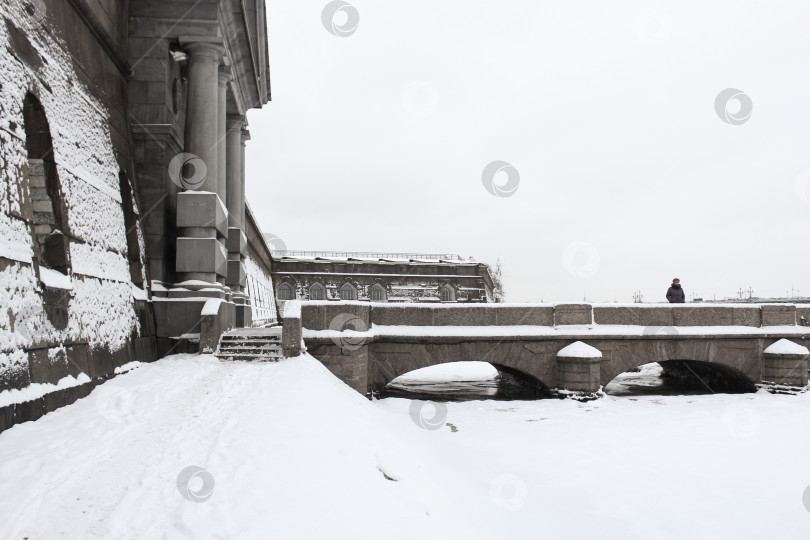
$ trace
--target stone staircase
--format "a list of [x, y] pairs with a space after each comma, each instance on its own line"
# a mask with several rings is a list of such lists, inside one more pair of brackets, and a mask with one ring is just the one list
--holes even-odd
[[222, 360], [272, 362], [282, 359], [281, 326], [266, 328], [242, 328], [230, 331], [222, 335], [215, 356]]

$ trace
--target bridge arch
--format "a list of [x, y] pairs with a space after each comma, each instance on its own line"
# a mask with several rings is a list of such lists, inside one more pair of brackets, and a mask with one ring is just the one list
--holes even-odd
[[500, 372], [538, 388], [538, 397], [548, 397], [551, 393], [549, 389], [554, 383], [553, 366], [546, 362], [539, 362], [520, 343], [496, 341], [476, 341], [472, 342], [451, 342], [426, 344], [406, 343], [370, 343], [368, 358], [369, 365], [368, 374], [369, 390], [376, 392], [382, 391], [396, 378], [421, 368], [453, 363], [461, 361], [478, 361], [488, 363]]
[[666, 364], [671, 368], [685, 369], [691, 365], [706, 373], [716, 372], [730, 378], [737, 379], [741, 377], [750, 381], [761, 381], [761, 357], [764, 347], [760, 340], [718, 339], [689, 339], [681, 337], [672, 339], [649, 339], [626, 341], [617, 346], [595, 341], [593, 345], [602, 351], [604, 357], [600, 365], [600, 379], [602, 386], [606, 385], [620, 374], [630, 372], [639, 366], [653, 362], [679, 362], [678, 367], [674, 364]]
[[[456, 360], [432, 365], [408, 371], [394, 378], [386, 384], [383, 393], [390, 397], [405, 397], [421, 399], [456, 400], [497, 399], [504, 400], [517, 399], [528, 400], [554, 397], [551, 389], [533, 375], [512, 367], [478, 360]], [[431, 373], [432, 369], [459, 363], [472, 364], [480, 364], [488, 367], [494, 371], [491, 378], [482, 377], [480, 372], [472, 377], [461, 374], [445, 373], [444, 376]], [[424, 370], [423, 378], [407, 376]]]
[[608, 394], [647, 394], [654, 395], [687, 394], [739, 393], [756, 392], [756, 383], [741, 370], [723, 363], [695, 360], [678, 360], [672, 359], [646, 363], [621, 373], [608, 381], [603, 382], [603, 387]]

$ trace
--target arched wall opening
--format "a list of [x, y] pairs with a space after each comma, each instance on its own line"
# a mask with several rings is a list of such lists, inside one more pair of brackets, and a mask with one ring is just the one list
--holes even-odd
[[33, 209], [32, 233], [35, 259], [38, 265], [61, 272], [66, 275], [70, 272], [70, 252], [69, 248], [67, 210], [61, 190], [54, 154], [51, 134], [45, 110], [37, 97], [29, 92], [24, 98], [23, 111], [28, 163], [28, 187]]
[[61, 330], [67, 327], [69, 318], [68, 309], [72, 293], [72, 285], [67, 285], [65, 276], [69, 276], [71, 271], [69, 231], [66, 207], [59, 180], [49, 123], [43, 105], [34, 94], [29, 92], [23, 100], [23, 115], [28, 169], [24, 184], [28, 191], [32, 207], [30, 226], [33, 246], [33, 260], [41, 287], [42, 304], [48, 320], [56, 329]]
[[619, 396], [646, 395], [696, 395], [722, 393], [748, 393], [757, 391], [755, 383], [738, 369], [724, 364], [694, 360], [669, 360], [645, 364], [616, 376], [603, 388], [607, 394]]
[[420, 368], [402, 374], [390, 381], [380, 395], [381, 398], [394, 397], [440, 401], [499, 400], [533, 400], [554, 397], [552, 392], [543, 382], [533, 376], [510, 367], [481, 361], [454, 361]]

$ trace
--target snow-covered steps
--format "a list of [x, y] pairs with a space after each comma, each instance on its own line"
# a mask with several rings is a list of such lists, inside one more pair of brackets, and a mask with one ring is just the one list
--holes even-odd
[[281, 327], [272, 328], [246, 328], [234, 330], [224, 334], [221, 338], [215, 355], [222, 360], [265, 361], [277, 361], [283, 357], [281, 341]]

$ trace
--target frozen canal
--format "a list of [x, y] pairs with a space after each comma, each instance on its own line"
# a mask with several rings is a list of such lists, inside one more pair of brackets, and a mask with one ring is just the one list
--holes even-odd
[[585, 403], [569, 400], [448, 402], [435, 404], [392, 398], [371, 402], [349, 389], [309, 357], [272, 364], [221, 363], [212, 357], [180, 355], [142, 366], [95, 389], [89, 398], [0, 434], [0, 539], [205, 538], [343, 539], [376, 536], [395, 539], [434, 538], [492, 539], [533, 538], [682, 539], [808, 539], [810, 514], [802, 499], [810, 481], [806, 455], [810, 442], [810, 394], [791, 395], [750, 394], [687, 396], [607, 396]]

